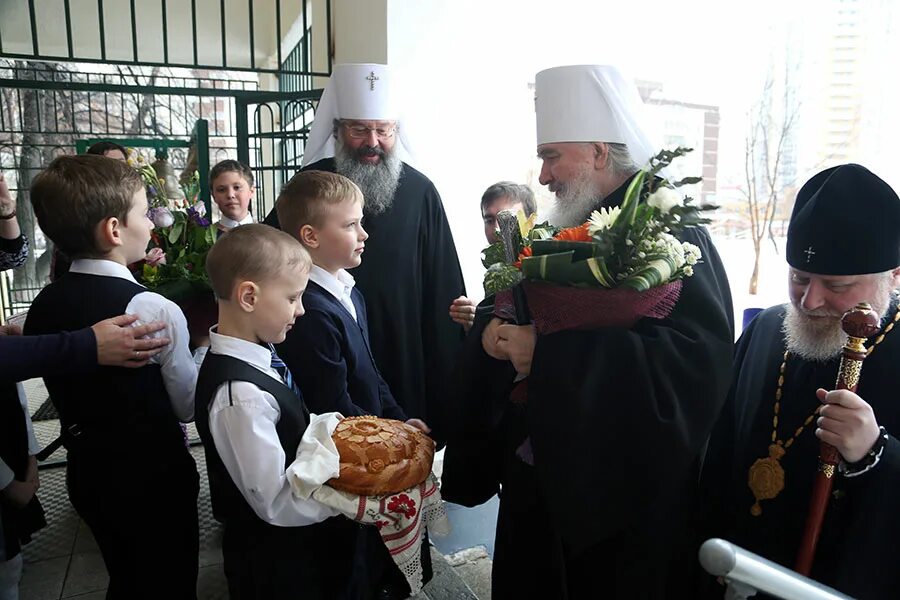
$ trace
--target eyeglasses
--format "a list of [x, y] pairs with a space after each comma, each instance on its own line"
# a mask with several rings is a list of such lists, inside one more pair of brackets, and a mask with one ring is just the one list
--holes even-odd
[[396, 130], [396, 126], [390, 126], [373, 128], [360, 125], [351, 125], [345, 124], [345, 126], [348, 131], [351, 138], [358, 139], [369, 138], [370, 132], [374, 132], [377, 139], [382, 140], [387, 140], [394, 136]]

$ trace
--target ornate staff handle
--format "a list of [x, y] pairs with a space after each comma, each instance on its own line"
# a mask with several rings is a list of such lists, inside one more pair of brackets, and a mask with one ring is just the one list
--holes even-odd
[[[518, 219], [515, 213], [509, 210], [504, 210], [497, 213], [497, 222], [504, 248], [507, 264], [514, 264], [518, 258], [516, 239], [519, 230]], [[516, 325], [524, 325], [530, 323], [531, 319], [525, 292], [520, 283], [516, 284], [511, 290], [516, 316]]]
[[[841, 458], [837, 448], [822, 441], [820, 447], [819, 466], [813, 488], [805, 527], [794, 570], [808, 577], [810, 573], [833, 483], [833, 477]], [[867, 351], [864, 345], [866, 339], [878, 332], [880, 318], [868, 303], [860, 303], [844, 314], [841, 321], [842, 327], [849, 339], [843, 350], [835, 389], [845, 389], [855, 393], [859, 382], [863, 361], [866, 357]]]

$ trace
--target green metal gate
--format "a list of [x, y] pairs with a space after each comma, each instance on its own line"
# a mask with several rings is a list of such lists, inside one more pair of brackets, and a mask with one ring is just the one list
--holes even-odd
[[[178, 172], [186, 166], [189, 147], [197, 141], [196, 123], [205, 122], [208, 127], [208, 164], [234, 157], [250, 165], [257, 177], [256, 215], [265, 216], [283, 184], [299, 167], [315, 105], [322, 91], [313, 89], [313, 76], [327, 77], [331, 68], [330, 0], [184, 0], [133, 0], [113, 5], [97, 0], [99, 55], [80, 51], [70, 0], [62, 0], [60, 18], [64, 18], [65, 43], [54, 46], [42, 37], [40, 19], [50, 4], [32, 0], [19, 4], [0, 3], [0, 166], [18, 197], [20, 226], [31, 238], [32, 251], [27, 264], [12, 273], [0, 273], [0, 319], [26, 308], [46, 282], [51, 252], [35, 223], [28, 196], [31, 178], [56, 156], [73, 152], [98, 138], [147, 148], [168, 147], [171, 166]], [[275, 66], [258, 60], [255, 43], [267, 29], [286, 39], [284, 14], [294, 14], [295, 45], [283, 55], [282, 44], [276, 43]], [[172, 16], [190, 4], [191, 51], [188, 57], [178, 56], [169, 33]], [[142, 53], [138, 43], [150, 6], [157, 6], [155, 18], [160, 19], [162, 34], [157, 52]], [[240, 57], [225, 39], [237, 28], [225, 18], [239, 8], [243, 11], [240, 25], [247, 28], [252, 52]], [[122, 33], [111, 29], [110, 10], [130, 9], [130, 57], [111, 40]], [[204, 41], [201, 29], [209, 25], [201, 11], [218, 4], [220, 39]], [[10, 34], [9, 23], [15, 21], [17, 10], [19, 19], [28, 19], [22, 30], [30, 33], [30, 43], [25, 48]], [[260, 91], [260, 80], [277, 80], [278, 91]], [[326, 48], [325, 56], [314, 56], [314, 34], [320, 37], [318, 47]], [[221, 46], [221, 60], [210, 59], [209, 46]], [[309, 15], [320, 14], [320, 28], [313, 28]], [[313, 63], [327, 67], [314, 70]], [[83, 8], [88, 0], [77, 2]]]

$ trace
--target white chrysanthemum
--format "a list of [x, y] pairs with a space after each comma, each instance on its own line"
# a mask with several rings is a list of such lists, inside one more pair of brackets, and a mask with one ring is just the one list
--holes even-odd
[[692, 276], [694, 273], [693, 268], [690, 266], [685, 266], [683, 270], [685, 276], [688, 277]]
[[698, 262], [701, 257], [701, 250], [695, 245], [685, 241], [682, 245], [685, 257], [686, 265], [694, 265]]
[[673, 208], [682, 204], [682, 199], [677, 192], [670, 188], [666, 187], [661, 187], [648, 197], [646, 202], [650, 206], [658, 209], [664, 213], [668, 213]]
[[589, 219], [589, 233], [592, 235], [599, 231], [609, 229], [619, 216], [621, 210], [619, 206], [611, 208], [604, 207], [597, 210], [593, 211]]

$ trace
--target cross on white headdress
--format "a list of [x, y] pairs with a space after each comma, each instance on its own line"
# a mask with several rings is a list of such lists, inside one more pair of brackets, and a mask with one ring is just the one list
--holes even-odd
[[813, 250], [812, 246], [811, 246], [804, 252], [807, 256], [807, 263], [810, 263], [811, 261], [812, 256], [816, 254]]
[[370, 91], [374, 91], [375, 87], [375, 81], [378, 81], [380, 78], [376, 76], [375, 75], [374, 71], [371, 71], [369, 76], [364, 79], [368, 80], [370, 83]]

